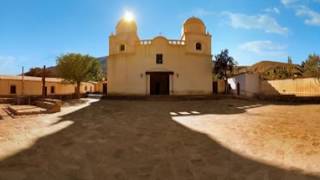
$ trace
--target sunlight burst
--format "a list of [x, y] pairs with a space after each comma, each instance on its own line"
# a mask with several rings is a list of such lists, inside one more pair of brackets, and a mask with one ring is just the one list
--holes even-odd
[[126, 11], [123, 18], [124, 18], [125, 21], [130, 22], [134, 20], [135, 18], [133, 13], [129, 11]]

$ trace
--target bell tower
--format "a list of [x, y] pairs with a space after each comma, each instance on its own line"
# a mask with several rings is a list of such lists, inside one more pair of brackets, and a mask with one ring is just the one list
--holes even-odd
[[187, 19], [183, 25], [182, 34], [182, 38], [186, 43], [187, 52], [190, 53], [207, 55], [211, 55], [211, 36], [210, 34], [206, 32], [206, 28], [204, 23], [203, 22], [203, 21], [198, 18], [194, 17], [190, 17], [192, 18]]
[[139, 40], [139, 38], [137, 34], [137, 25], [134, 19], [133, 18], [129, 18], [125, 16], [118, 23], [116, 27], [116, 32], [109, 37], [109, 53], [110, 55], [117, 54], [127, 54], [134, 53], [136, 44]]

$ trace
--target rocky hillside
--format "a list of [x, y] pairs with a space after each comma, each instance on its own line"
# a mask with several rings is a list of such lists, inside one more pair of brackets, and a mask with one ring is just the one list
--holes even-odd
[[303, 71], [301, 66], [299, 65], [286, 63], [270, 61], [261, 61], [251, 66], [248, 70], [248, 72], [260, 74], [262, 78], [270, 80], [279, 79], [284, 79], [296, 77], [302, 77], [303, 75]]
[[[278, 69], [283, 68], [281, 69], [286, 69], [290, 68], [290, 64], [286, 63], [271, 61], [261, 61], [251, 66], [248, 70], [251, 72], [262, 74], [271, 70]], [[298, 65], [293, 64], [293, 72], [296, 73], [300, 73], [301, 71], [301, 67]]]

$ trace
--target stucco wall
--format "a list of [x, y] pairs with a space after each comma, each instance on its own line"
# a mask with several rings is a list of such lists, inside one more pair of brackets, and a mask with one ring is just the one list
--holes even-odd
[[260, 80], [258, 75], [256, 74], [242, 74], [228, 79], [228, 84], [230, 84], [232, 92], [235, 94], [237, 93], [237, 83], [241, 84], [240, 85], [240, 95], [249, 96], [253, 96], [256, 94], [260, 93]]
[[[137, 32], [137, 25], [133, 22], [127, 23], [124, 21], [120, 21], [117, 26], [117, 30], [115, 35], [111, 35], [109, 39], [109, 56], [107, 64], [108, 90], [109, 95], [150, 95], [150, 75], [147, 75], [146, 72], [173, 72], [170, 76], [170, 88], [169, 86], [170, 95], [193, 95], [212, 94], [212, 72], [211, 35], [206, 33], [204, 24], [198, 19], [192, 18], [186, 22], [185, 27], [188, 27], [184, 32], [182, 40], [169, 40], [164, 37], [158, 36], [151, 40], [146, 40], [140, 41]], [[156, 64], [156, 54], [163, 54], [163, 64]], [[197, 51], [195, 48], [197, 43], [201, 43], [202, 49]], [[126, 46], [125, 51], [120, 51], [121, 44]], [[190, 26], [202, 27], [193, 30]]]
[[[22, 80], [12, 79], [0, 79], [0, 96], [22, 95]], [[75, 85], [73, 84], [61, 82], [46, 82], [47, 90], [47, 94], [50, 95], [64, 95], [73, 94], [75, 90]], [[42, 93], [42, 81], [40, 80], [24, 80], [23, 87], [24, 85], [23, 95], [30, 96], [34, 96], [41, 95]], [[92, 83], [82, 83], [80, 89], [82, 94], [83, 93], [90, 92], [94, 92], [95, 90], [95, 85]], [[16, 94], [10, 94], [10, 89], [11, 85], [15, 85], [16, 87]], [[51, 87], [54, 86], [55, 88], [55, 93], [51, 94]], [[87, 90], [85, 90], [86, 88], [87, 86]]]
[[223, 80], [219, 80], [217, 81], [218, 85], [218, 93], [224, 93], [225, 91], [225, 81]]
[[[139, 46], [137, 49], [135, 54], [125, 55], [121, 55], [109, 57], [108, 64], [108, 89], [110, 94], [127, 94], [144, 95], [148, 94], [149, 78], [146, 74], [147, 71], [171, 71], [175, 73], [171, 78], [170, 89], [172, 95], [197, 94], [210, 94], [212, 90], [211, 84], [212, 80], [211, 69], [212, 65], [210, 56], [194, 54], [186, 54], [183, 46], [174, 46], [163, 44], [159, 44], [154, 46]], [[156, 64], [156, 53], [163, 53], [163, 64]]]
[[99, 83], [95, 83], [95, 92], [98, 93], [103, 93], [103, 87], [105, 83], [108, 83], [106, 82], [97, 82]]
[[302, 96], [300, 97], [307, 96], [320, 96], [320, 79], [314, 78], [305, 78], [303, 79], [294, 79], [278, 80], [262, 81], [261, 80], [260, 89], [261, 94], [266, 95], [289, 95]]
[[[211, 62], [211, 56], [198, 54], [186, 53], [185, 46], [179, 45], [170, 45], [164, 41], [162, 42], [156, 42], [150, 45], [138, 45], [135, 54], [122, 54], [109, 57], [108, 64], [108, 88], [109, 94], [120, 94], [143, 95], [148, 95], [150, 90], [149, 91], [150, 78], [145, 72], [152, 71], [157, 72], [168, 71], [175, 72], [170, 78], [170, 94], [174, 95], [197, 94], [210, 94], [212, 91], [211, 83], [212, 79], [211, 70], [212, 65]], [[163, 54], [163, 64], [156, 64], [156, 54]]]

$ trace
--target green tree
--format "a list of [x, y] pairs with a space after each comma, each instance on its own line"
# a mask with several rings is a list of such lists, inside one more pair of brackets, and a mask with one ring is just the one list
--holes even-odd
[[225, 89], [225, 93], [229, 92], [228, 91], [228, 76], [232, 74], [233, 70], [237, 63], [236, 62], [233, 57], [229, 56], [229, 52], [228, 49], [224, 49], [226, 50], [222, 50], [221, 53], [216, 55], [215, 58], [214, 73], [219, 77], [217, 78], [225, 80], [225, 85], [226, 85]]
[[81, 82], [93, 81], [97, 81], [101, 80], [102, 76], [100, 65], [99, 61], [95, 58], [88, 55], [83, 55], [74, 53], [70, 53], [70, 54], [63, 55], [57, 58], [57, 71], [61, 77], [70, 82], [75, 83], [76, 83], [76, 97], [80, 99], [80, 88]]
[[303, 64], [303, 69], [304, 73], [303, 73], [305, 77], [320, 77], [320, 56], [315, 54], [311, 54], [311, 56], [310, 54], [308, 58]]
[[289, 55], [288, 60], [287, 74], [287, 78], [293, 78], [294, 76], [294, 72], [295, 64], [294, 66], [293, 61], [291, 57]]

